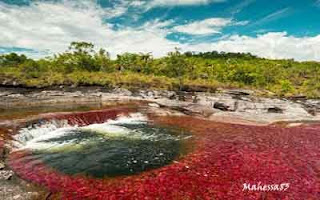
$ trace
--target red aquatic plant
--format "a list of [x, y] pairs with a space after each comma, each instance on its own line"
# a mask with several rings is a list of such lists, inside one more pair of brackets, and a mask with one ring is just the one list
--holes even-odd
[[42, 114], [40, 118], [29, 121], [29, 123], [32, 122], [36, 122], [39, 120], [67, 120], [69, 125], [74, 125], [83, 126], [88, 125], [94, 123], [102, 123], [110, 119], [115, 119], [120, 115], [127, 115], [132, 112], [136, 111], [136, 108], [132, 106], [124, 106], [112, 109], [95, 110], [87, 112], [72, 112], [56, 113]]
[[[81, 176], [71, 176], [60, 173], [40, 162], [35, 160], [31, 160], [27, 151], [14, 152], [10, 156], [10, 165], [22, 178], [45, 186], [54, 192], [60, 192], [64, 199], [161, 199], [167, 200], [172, 199], [281, 199], [320, 199], [320, 133], [319, 125], [295, 127], [289, 128], [266, 126], [252, 126], [220, 123], [188, 117], [160, 117], [152, 119], [158, 124], [179, 126], [192, 132], [194, 136], [194, 147], [192, 152], [171, 164], [161, 168], [144, 172], [140, 174], [126, 177], [98, 179]], [[289, 182], [290, 186], [286, 191], [254, 191], [244, 190], [244, 184], [271, 185]], [[81, 123], [86, 124], [86, 121]]]

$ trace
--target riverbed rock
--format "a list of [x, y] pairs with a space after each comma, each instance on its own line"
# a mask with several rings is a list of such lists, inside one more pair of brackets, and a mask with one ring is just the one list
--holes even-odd
[[10, 94], [8, 95], [7, 96], [7, 97], [12, 98], [21, 98], [25, 96], [21, 94]]
[[[194, 104], [209, 110], [214, 110], [213, 115], [230, 115], [255, 121], [263, 119], [268, 122], [273, 122], [279, 120], [320, 120], [320, 100], [292, 100], [262, 97], [253, 95], [252, 91], [242, 90], [228, 90], [215, 93], [199, 92], [183, 92], [178, 95], [179, 92], [171, 91], [138, 90], [133, 93], [127, 89], [121, 88], [117, 88], [111, 91], [99, 88], [65, 88], [57, 90], [53, 89], [39, 90], [20, 88], [6, 89], [1, 90], [0, 101], [0, 109], [34, 106], [46, 106], [48, 105], [55, 106], [55, 104], [66, 105], [82, 104], [87, 105], [90, 103], [100, 103], [100, 105], [106, 105], [113, 101], [147, 100], [151, 103], [157, 103], [162, 107], [184, 107]], [[190, 114], [195, 114], [197, 106], [194, 106]], [[187, 108], [183, 113], [189, 112]]]
[[0, 180], [7, 180], [11, 179], [11, 178], [14, 174], [15, 173], [11, 170], [3, 170], [1, 171], [0, 172]]
[[304, 107], [307, 112], [312, 115], [315, 116], [320, 112], [320, 100], [305, 100], [307, 101], [302, 101], [300, 102]]
[[47, 199], [45, 194], [49, 192], [46, 191], [42, 191], [42, 189], [31, 185], [22, 180], [2, 181], [0, 179], [0, 199], [3, 200], [26, 200], [43, 199]]
[[156, 94], [152, 91], [147, 91], [146, 94], [149, 98], [153, 98], [155, 95]]
[[289, 99], [293, 101], [303, 101], [307, 100], [307, 96], [303, 95], [294, 95], [296, 96], [291, 96]]
[[267, 109], [268, 111], [268, 113], [283, 113], [283, 109], [280, 108], [276, 106], [275, 107], [271, 107]]
[[242, 90], [238, 89], [240, 90], [228, 90], [224, 92], [227, 94], [237, 96], [247, 96], [253, 94], [254, 92], [250, 90]]
[[151, 107], [160, 108], [160, 105], [156, 103], [149, 103], [148, 106]]
[[223, 111], [230, 111], [230, 106], [227, 105], [223, 103], [219, 102], [215, 102], [213, 106], [213, 108]]
[[123, 96], [131, 96], [132, 94], [132, 92], [127, 89], [123, 88], [115, 88], [112, 92], [112, 93], [117, 94]]
[[12, 199], [16, 200], [21, 198], [21, 195], [19, 194], [12, 197], [14, 198]]
[[6, 167], [5, 166], [3, 162], [0, 162], [0, 170], [2, 170]]
[[188, 110], [188, 113], [192, 115], [199, 115], [203, 117], [208, 117], [216, 112], [213, 108], [207, 106], [201, 105], [195, 103], [184, 107], [184, 109]]
[[176, 93], [171, 91], [170, 90], [167, 94], [167, 97], [172, 100], [176, 99], [177, 97]]

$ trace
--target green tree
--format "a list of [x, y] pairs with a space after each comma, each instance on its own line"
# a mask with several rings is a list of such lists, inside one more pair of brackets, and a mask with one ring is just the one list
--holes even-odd
[[23, 55], [19, 55], [15, 53], [9, 53], [11, 54], [1, 55], [0, 56], [0, 66], [16, 66], [23, 63], [27, 61], [27, 57], [26, 56], [22, 54]]
[[100, 49], [97, 53], [95, 53], [94, 57], [95, 63], [96, 61], [95, 65], [100, 67], [100, 71], [107, 72], [113, 72], [115, 68], [113, 66], [112, 62], [110, 58], [110, 54], [105, 50], [104, 49]]
[[178, 78], [179, 82], [179, 88], [181, 91], [183, 84], [183, 76], [186, 74], [187, 70], [187, 63], [184, 56], [181, 54], [179, 49], [175, 47], [175, 51], [168, 54], [168, 57], [166, 61], [167, 67], [167, 76], [172, 77]]
[[21, 65], [21, 71], [23, 75], [27, 78], [36, 78], [40, 77], [43, 72], [43, 70], [38, 62], [30, 59], [28, 60], [22, 64]]
[[70, 56], [70, 54], [66, 54], [71, 57], [70, 58], [71, 63], [78, 67], [79, 69], [89, 71], [98, 71], [100, 70], [100, 66], [96, 65], [95, 61], [92, 55], [94, 52], [94, 46], [92, 43], [82, 42], [72, 42], [70, 46], [69, 45], [69, 50], [72, 52]]
[[123, 71], [127, 70], [133, 72], [141, 72], [142, 70], [142, 65], [143, 64], [139, 63], [139, 57], [141, 57], [137, 54], [131, 53], [123, 53], [125, 54], [117, 55], [116, 63], [119, 71]]

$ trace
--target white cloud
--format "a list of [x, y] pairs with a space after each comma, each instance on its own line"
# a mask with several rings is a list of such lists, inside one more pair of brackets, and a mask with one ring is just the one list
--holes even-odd
[[250, 21], [240, 21], [236, 22], [233, 22], [232, 25], [235, 26], [244, 26], [250, 23], [248, 22]]
[[[19, 7], [0, 3], [0, 46], [9, 48], [16, 47], [31, 49], [36, 50], [30, 52], [34, 57], [41, 56], [49, 50], [53, 53], [61, 52], [65, 50], [71, 41], [84, 41], [93, 42], [96, 46], [105, 48], [114, 55], [125, 52], [153, 52], [154, 56], [157, 57], [165, 55], [176, 47], [180, 47], [183, 51], [211, 51], [213, 50], [231, 52], [249, 52], [263, 57], [272, 58], [294, 58], [300, 60], [320, 60], [320, 35], [313, 37], [295, 37], [287, 35], [285, 32], [260, 34], [256, 37], [240, 36], [235, 36], [225, 37], [218, 42], [195, 44], [186, 43], [182, 44], [170, 40], [166, 38], [169, 31], [166, 27], [173, 24], [173, 21], [164, 21], [156, 20], [150, 21], [139, 27], [133, 28], [126, 27], [119, 30], [112, 29], [112, 24], [102, 23], [106, 15], [112, 16], [108, 10], [103, 10], [95, 4], [88, 1], [80, 6], [66, 1], [60, 3], [39, 2], [30, 6]], [[210, 20], [211, 24], [221, 27], [229, 23], [235, 23], [228, 20]], [[203, 28], [202, 32], [207, 31]]]
[[256, 36], [258, 37], [238, 36], [239, 35], [232, 36], [222, 41], [210, 44], [202, 44], [196, 45], [194, 49], [191, 48], [191, 50], [202, 50], [206, 51], [209, 50], [213, 50], [229, 52], [249, 52], [255, 55], [262, 57], [274, 59], [289, 59], [293, 58], [297, 60], [303, 61], [308, 60], [315, 60], [320, 61], [320, 35], [313, 37], [298, 37], [288, 36], [286, 32], [272, 32], [264, 34]]
[[170, 22], [163, 22], [155, 21], [146, 23], [144, 26], [136, 28], [125, 28], [116, 31], [112, 29], [112, 25], [103, 23], [103, 19], [107, 13], [95, 4], [87, 2], [81, 6], [69, 2], [71, 1], [65, 1], [62, 3], [56, 3], [40, 2], [29, 6], [21, 7], [4, 4], [0, 4], [0, 46], [9, 47], [19, 47], [33, 49], [41, 51], [49, 50], [54, 53], [64, 51], [72, 41], [87, 41], [92, 42], [98, 47], [105, 47], [110, 51], [115, 54], [127, 51], [136, 52], [149, 52], [157, 48], [156, 56], [160, 56], [173, 49], [178, 43], [172, 42], [166, 39], [166, 31], [161, 28]]
[[150, 10], [154, 8], [161, 7], [165, 7], [184, 6], [190, 6], [205, 5], [213, 3], [219, 3], [227, 1], [228, 0], [132, 0], [134, 1], [128, 0], [120, 0], [120, 4], [128, 4], [126, 5], [137, 9], [139, 13], [140, 12], [145, 12]]
[[252, 23], [248, 26], [255, 26], [270, 22], [270, 21], [274, 21], [287, 16], [294, 11], [292, 10], [294, 9], [292, 9], [288, 7], [286, 8], [281, 9], [269, 14], [258, 20], [253, 23]]
[[237, 4], [236, 4], [230, 8], [224, 11], [227, 13], [231, 13], [233, 15], [241, 12], [243, 9], [256, 2], [256, 0], [243, 0], [241, 1]]
[[193, 35], [212, 34], [219, 34], [223, 27], [224, 27], [232, 25], [245, 25], [249, 22], [248, 21], [236, 22], [229, 18], [211, 18], [200, 21], [197, 21], [187, 24], [174, 27], [173, 30], [177, 32], [185, 33]]
[[37, 49], [47, 49], [60, 50], [64, 49], [66, 44], [73, 40], [90, 39], [95, 39], [95, 37], [110, 34], [111, 30], [108, 26], [101, 23], [101, 16], [104, 14], [93, 4], [91, 5], [87, 4], [86, 7], [78, 7], [68, 2], [64, 2], [63, 4], [43, 3], [33, 4], [27, 7], [10, 6], [4, 4], [0, 4], [1, 15], [0, 16], [0, 44], [4, 46], [14, 46]]
[[[110, 7], [104, 8], [105, 14], [106, 12], [105, 17], [108, 18], [112, 18], [119, 17], [127, 13], [130, 6], [131, 7], [141, 7], [146, 3], [142, 1], [138, 1], [120, 0], [119, 1], [115, 1]], [[87, 1], [89, 0], [85, 0], [83, 1]], [[67, 1], [69, 0], [64, 0]]]
[[124, 14], [125, 14], [128, 9], [128, 7], [132, 7], [138, 9], [140, 13], [141, 12], [145, 12], [151, 9], [158, 7], [163, 7], [184, 6], [206, 5], [212, 3], [219, 3], [227, 1], [225, 0], [132, 0], [119, 0], [115, 3], [114, 8], [110, 9], [111, 11], [114, 10], [112, 9], [119, 10], [119, 13]]
[[146, 2], [145, 1], [135, 0], [134, 1], [130, 1], [129, 5], [130, 3], [130, 6], [136, 7], [140, 7], [146, 4]]
[[223, 2], [226, 0], [152, 0], [149, 5], [153, 7], [160, 6], [182, 6], [197, 5], [213, 3]]

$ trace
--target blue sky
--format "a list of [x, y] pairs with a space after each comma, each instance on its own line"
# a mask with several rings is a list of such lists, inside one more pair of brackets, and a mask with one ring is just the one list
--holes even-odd
[[99, 48], [106, 48], [113, 56], [125, 52], [151, 52], [157, 57], [165, 55], [176, 47], [180, 48], [184, 51], [206, 51], [247, 52], [263, 57], [276, 59], [281, 58], [293, 58], [297, 60], [320, 60], [320, 0], [140, 0], [84, 0], [80, 1], [72, 0], [1, 0], [0, 5], [0, 53], [16, 52], [25, 54], [37, 58], [54, 54], [65, 50], [71, 41], [86, 41], [94, 43]]

